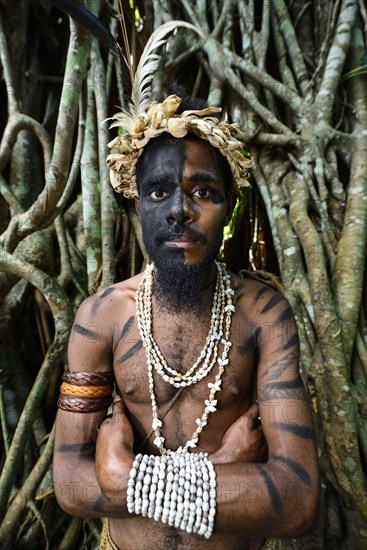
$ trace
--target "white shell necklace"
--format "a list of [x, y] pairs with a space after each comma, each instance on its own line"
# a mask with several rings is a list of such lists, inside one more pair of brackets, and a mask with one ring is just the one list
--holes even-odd
[[[183, 374], [168, 366], [165, 359], [153, 337], [152, 328], [152, 289], [154, 264], [148, 265], [136, 293], [136, 310], [138, 326], [147, 357], [148, 377], [149, 389], [152, 405], [152, 428], [155, 433], [154, 443], [159, 449], [162, 454], [169, 454], [173, 451], [164, 447], [165, 438], [161, 434], [160, 429], [163, 423], [158, 417], [156, 399], [154, 389], [153, 368], [167, 382], [178, 388], [182, 388], [198, 382], [208, 375], [217, 362], [220, 367], [214, 383], [207, 383], [210, 390], [208, 399], [204, 401], [205, 408], [201, 418], [196, 419], [197, 428], [191, 438], [185, 445], [180, 447], [174, 452], [179, 453], [187, 452], [189, 448], [193, 448], [197, 446], [200, 434], [207, 423], [209, 414], [216, 411], [217, 400], [215, 398], [216, 392], [221, 390], [222, 378], [226, 366], [229, 362], [228, 354], [232, 344], [229, 339], [231, 326], [232, 314], [235, 310], [233, 303], [234, 292], [230, 283], [230, 277], [226, 271], [225, 265], [215, 261], [217, 272], [217, 277], [213, 300], [211, 323], [204, 347], [197, 360], [187, 372]], [[221, 357], [217, 358], [219, 344], [223, 344], [223, 349]]]

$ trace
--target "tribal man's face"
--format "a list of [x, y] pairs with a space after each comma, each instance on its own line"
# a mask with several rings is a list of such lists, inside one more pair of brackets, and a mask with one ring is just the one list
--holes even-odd
[[161, 260], [167, 264], [172, 263], [199, 264], [215, 258], [221, 245], [223, 228], [227, 211], [224, 177], [220, 168], [217, 153], [213, 147], [205, 141], [182, 139], [175, 142], [161, 143], [152, 146], [142, 158], [141, 175], [139, 183], [140, 194], [139, 207], [145, 245], [150, 256], [156, 264]]

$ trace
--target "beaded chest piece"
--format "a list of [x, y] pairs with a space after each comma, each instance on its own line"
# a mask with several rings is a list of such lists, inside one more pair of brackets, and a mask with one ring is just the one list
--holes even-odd
[[[221, 388], [223, 374], [228, 363], [228, 354], [231, 346], [230, 337], [232, 314], [235, 310], [233, 303], [234, 292], [230, 283], [230, 277], [227, 273], [224, 264], [216, 262], [217, 273], [216, 284], [213, 299], [211, 322], [205, 344], [198, 358], [189, 370], [184, 375], [168, 365], [156, 342], [153, 337], [152, 328], [152, 289], [154, 264], [148, 264], [136, 294], [136, 310], [139, 330], [146, 353], [150, 396], [152, 405], [152, 428], [155, 433], [154, 443], [162, 455], [174, 452], [164, 446], [165, 439], [162, 435], [160, 429], [164, 423], [158, 417], [153, 374], [153, 370], [167, 382], [177, 388], [183, 388], [199, 382], [210, 373], [217, 362], [219, 369], [214, 382], [207, 384], [210, 390], [208, 398], [204, 402], [204, 410], [201, 418], [196, 419], [197, 427], [192, 436], [185, 445], [178, 448], [174, 453], [184, 453], [197, 446], [200, 434], [207, 423], [209, 414], [215, 412], [217, 403], [216, 394]], [[223, 347], [221, 357], [218, 357], [218, 348], [221, 343]]]

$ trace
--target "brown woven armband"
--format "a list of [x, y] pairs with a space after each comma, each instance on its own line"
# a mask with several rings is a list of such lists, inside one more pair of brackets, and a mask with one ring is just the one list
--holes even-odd
[[112, 385], [114, 381], [114, 373], [109, 371], [103, 372], [72, 371], [66, 371], [63, 373], [62, 380], [66, 382], [77, 385], [93, 386]]
[[105, 386], [94, 386], [77, 385], [71, 384], [67, 382], [63, 382], [60, 388], [60, 392], [62, 395], [79, 397], [94, 398], [99, 398], [109, 396], [111, 395], [113, 389], [113, 385]]
[[60, 396], [57, 404], [59, 408], [69, 412], [97, 412], [108, 408], [111, 404], [113, 400], [112, 394], [111, 396], [100, 398], [84, 398], [61, 395]]
[[114, 376], [113, 372], [66, 371], [63, 375], [63, 382], [60, 389], [60, 396], [58, 402], [58, 407], [69, 412], [95, 412], [100, 411], [109, 407], [113, 399], [112, 395], [113, 389]]

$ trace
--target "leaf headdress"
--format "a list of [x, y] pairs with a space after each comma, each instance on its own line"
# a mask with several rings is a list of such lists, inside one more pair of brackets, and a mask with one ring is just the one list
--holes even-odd
[[212, 146], [216, 147], [229, 163], [235, 185], [239, 187], [250, 186], [247, 179], [251, 161], [242, 155], [243, 145], [234, 136], [239, 132], [236, 124], [228, 124], [211, 115], [220, 112], [221, 108], [211, 107], [199, 110], [189, 110], [176, 114], [182, 99], [175, 95], [170, 95], [161, 103], [155, 103], [151, 101], [151, 85], [154, 74], [158, 67], [160, 59], [159, 55], [153, 52], [166, 43], [168, 34], [180, 27], [185, 27], [197, 33], [201, 39], [205, 38], [201, 31], [191, 24], [181, 21], [171, 21], [157, 28], [151, 36], [144, 49], [132, 85], [132, 91], [131, 102], [127, 108], [113, 116], [111, 127], [123, 127], [123, 133], [108, 144], [114, 151], [107, 158], [107, 164], [110, 170], [110, 177], [113, 188], [118, 192], [122, 192], [126, 197], [131, 198], [138, 196], [136, 181], [136, 164], [146, 145], [150, 139], [157, 137], [164, 132], [168, 133], [177, 138], [182, 138], [192, 132], [202, 139], [207, 140]]

